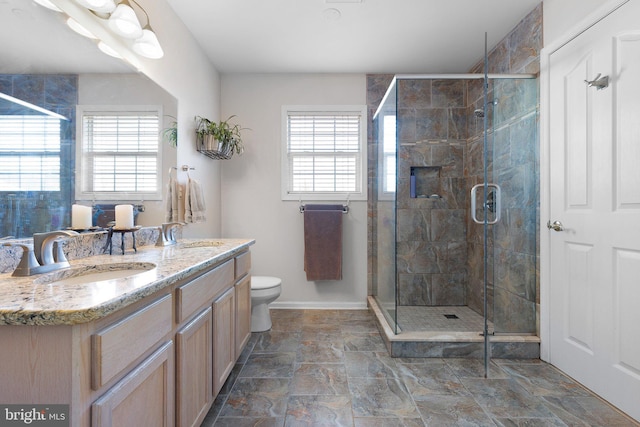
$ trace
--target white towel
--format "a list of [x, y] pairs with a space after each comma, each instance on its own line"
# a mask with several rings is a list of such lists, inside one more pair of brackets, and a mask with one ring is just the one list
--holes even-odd
[[198, 223], [206, 221], [206, 211], [204, 195], [202, 188], [198, 181], [189, 178], [187, 184], [185, 202], [185, 222]]
[[179, 218], [178, 202], [179, 194], [178, 184], [176, 179], [170, 174], [169, 181], [167, 187], [165, 205], [165, 222], [177, 222]]

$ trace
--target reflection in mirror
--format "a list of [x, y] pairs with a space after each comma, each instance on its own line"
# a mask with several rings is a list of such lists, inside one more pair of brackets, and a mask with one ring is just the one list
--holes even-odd
[[[84, 38], [70, 30], [64, 23], [65, 16], [25, 0], [3, 0], [0, 4], [0, 35], [5, 42], [0, 45], [0, 92], [60, 115], [67, 120], [58, 119], [0, 97], [0, 191], [0, 236], [31, 237], [33, 233], [65, 228], [71, 225], [71, 204], [95, 205], [104, 202], [99, 199], [78, 200], [76, 194], [77, 165], [76, 145], [79, 141], [76, 113], [78, 105], [104, 106], [105, 110], [116, 108], [126, 110], [127, 106], [154, 105], [160, 108], [161, 113], [158, 139], [177, 114], [177, 103], [175, 99], [144, 76], [132, 70], [128, 64], [110, 57], [99, 51], [94, 41]], [[127, 197], [122, 193], [122, 198], [110, 197], [109, 204], [125, 202], [144, 206], [144, 211], [137, 216], [137, 225], [159, 225], [163, 220], [162, 201]], [[176, 164], [175, 149], [160, 139], [159, 174]]]

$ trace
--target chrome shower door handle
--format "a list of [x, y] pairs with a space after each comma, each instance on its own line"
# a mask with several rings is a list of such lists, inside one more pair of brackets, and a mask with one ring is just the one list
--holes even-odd
[[[487, 224], [490, 225], [496, 224], [500, 220], [501, 216], [501, 189], [499, 185], [495, 184], [486, 184], [488, 189], [494, 189], [494, 205], [495, 217], [492, 221], [487, 221]], [[477, 192], [478, 188], [484, 188], [485, 184], [478, 184], [473, 186], [471, 190], [471, 210], [472, 218], [474, 222], [480, 224], [484, 224], [484, 220], [478, 220], [476, 213], [476, 202]], [[483, 209], [488, 210], [487, 202]], [[486, 195], [484, 199], [488, 199], [488, 195]]]

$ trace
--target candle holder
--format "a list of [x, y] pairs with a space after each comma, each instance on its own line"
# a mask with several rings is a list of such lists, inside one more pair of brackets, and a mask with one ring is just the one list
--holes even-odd
[[142, 228], [139, 226], [135, 226], [131, 228], [117, 228], [112, 226], [108, 228], [107, 242], [105, 247], [105, 251], [108, 248], [110, 256], [112, 253], [112, 249], [113, 245], [112, 240], [114, 232], [116, 233], [120, 233], [121, 237], [121, 245], [120, 245], [123, 256], [125, 252], [125, 235], [130, 232], [132, 235], [132, 247], [135, 253], [137, 251], [135, 237], [135, 232]]

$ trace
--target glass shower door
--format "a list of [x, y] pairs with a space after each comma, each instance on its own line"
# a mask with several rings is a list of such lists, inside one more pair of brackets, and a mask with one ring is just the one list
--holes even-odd
[[539, 208], [538, 88], [537, 79], [509, 78], [493, 81], [493, 110], [489, 141], [490, 145], [491, 161], [490, 180], [502, 188], [502, 219], [491, 228], [488, 237], [492, 245], [492, 272], [489, 283], [492, 299], [489, 310], [496, 334], [536, 334], [536, 306], [539, 280], [537, 274], [537, 244]]
[[397, 83], [394, 79], [374, 117], [374, 126], [378, 150], [377, 179], [375, 183], [375, 236], [374, 253], [375, 265], [373, 277], [373, 294], [387, 321], [394, 333], [398, 333], [397, 313], [396, 264], [396, 197], [397, 191], [396, 163], [397, 107], [396, 103], [397, 95]]

